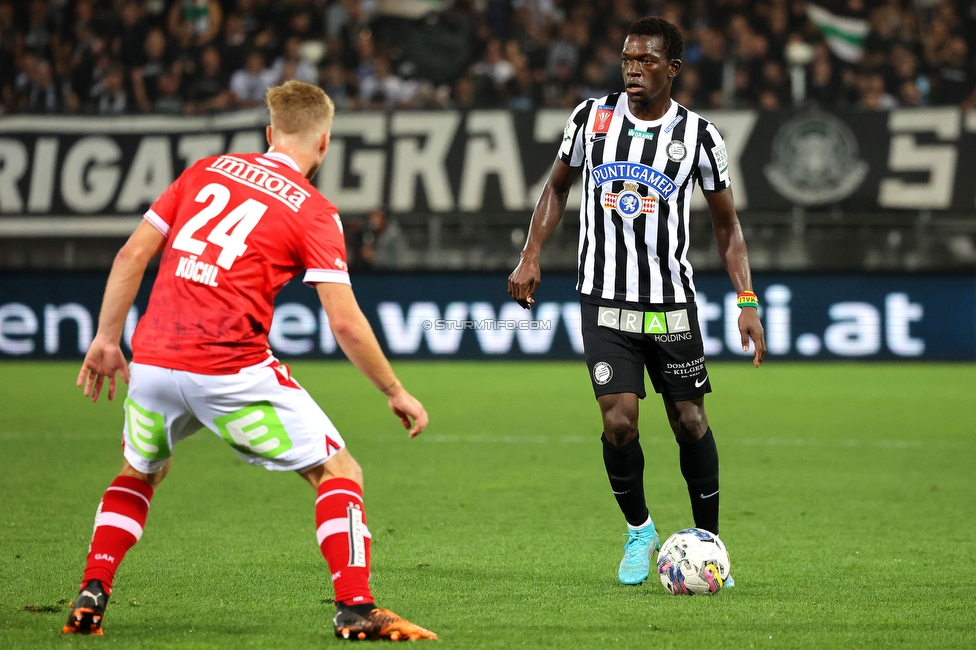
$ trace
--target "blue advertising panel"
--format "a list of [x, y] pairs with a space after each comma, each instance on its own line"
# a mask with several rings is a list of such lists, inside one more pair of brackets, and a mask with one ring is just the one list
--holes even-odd
[[[976, 278], [969, 276], [923, 275], [851, 275], [757, 274], [754, 285], [761, 301], [770, 359], [976, 360]], [[357, 276], [353, 282], [357, 297], [386, 352], [394, 358], [531, 359], [573, 359], [582, 356], [579, 307], [572, 274], [546, 274], [531, 311], [524, 310], [509, 299], [505, 274], [378, 274]], [[0, 273], [0, 358], [81, 358], [96, 330], [98, 310], [106, 278], [104, 273], [25, 273]], [[342, 356], [314, 291], [295, 280], [280, 292], [270, 336], [271, 346], [280, 357], [335, 358]], [[743, 356], [736, 321], [739, 313], [728, 277], [716, 273], [697, 276], [699, 314], [708, 358], [729, 359]], [[147, 278], [127, 320], [123, 341], [128, 341], [145, 307], [152, 278]]]

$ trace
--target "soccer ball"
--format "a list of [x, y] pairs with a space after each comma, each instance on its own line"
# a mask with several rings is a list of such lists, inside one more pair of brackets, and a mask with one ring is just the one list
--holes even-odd
[[724, 544], [716, 535], [698, 528], [689, 528], [674, 533], [663, 543], [658, 556], [657, 565], [660, 580], [666, 589], [674, 595], [707, 595], [714, 594], [721, 590], [730, 573], [730, 559]]

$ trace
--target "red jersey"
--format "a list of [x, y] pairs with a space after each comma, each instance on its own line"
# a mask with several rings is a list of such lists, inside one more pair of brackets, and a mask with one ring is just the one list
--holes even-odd
[[133, 361], [166, 368], [215, 375], [232, 374], [270, 358], [268, 335], [273, 316], [275, 294], [305, 268], [304, 282], [311, 285], [321, 282], [349, 283], [343, 232], [337, 209], [304, 178], [291, 157], [273, 152], [264, 154], [229, 154], [202, 159], [188, 169], [163, 193], [146, 213], [145, 218], [167, 238], [146, 313], [140, 320], [132, 339]]

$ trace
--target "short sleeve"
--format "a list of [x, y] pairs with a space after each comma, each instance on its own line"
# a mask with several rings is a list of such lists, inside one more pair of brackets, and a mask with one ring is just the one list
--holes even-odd
[[584, 160], [584, 134], [586, 122], [590, 113], [589, 109], [593, 103], [592, 99], [578, 105], [567, 121], [558, 155], [560, 160], [571, 167], [582, 167]]
[[162, 234], [168, 238], [173, 224], [176, 218], [177, 211], [182, 193], [182, 188], [195, 165], [184, 171], [157, 199], [143, 215], [146, 220]]
[[302, 282], [311, 285], [326, 282], [345, 284], [351, 284], [346, 259], [346, 251], [342, 224], [338, 212], [331, 206], [322, 212], [307, 226], [302, 253], [302, 261], [307, 270]]
[[728, 188], [731, 184], [728, 171], [728, 154], [724, 140], [714, 125], [703, 121], [704, 127], [700, 133], [699, 141], [698, 162], [701, 189], [708, 191], [718, 191]]

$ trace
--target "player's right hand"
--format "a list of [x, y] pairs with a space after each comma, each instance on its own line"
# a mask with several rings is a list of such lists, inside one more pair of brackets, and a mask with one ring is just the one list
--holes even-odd
[[413, 438], [420, 434], [427, 426], [429, 422], [429, 418], [422, 404], [397, 383], [397, 390], [388, 396], [388, 405], [392, 412], [399, 417], [404, 427], [409, 430], [409, 437]]
[[92, 403], [96, 403], [101, 393], [105, 377], [109, 379], [108, 400], [114, 399], [117, 387], [117, 373], [121, 374], [123, 381], [129, 384], [129, 372], [126, 360], [117, 341], [113, 341], [96, 335], [90, 346], [77, 379], [76, 386], [80, 387], [84, 386], [84, 395], [91, 398]]
[[518, 265], [508, 279], [508, 291], [515, 301], [525, 309], [529, 309], [534, 302], [533, 294], [541, 282], [541, 273], [537, 258], [523, 254]]

